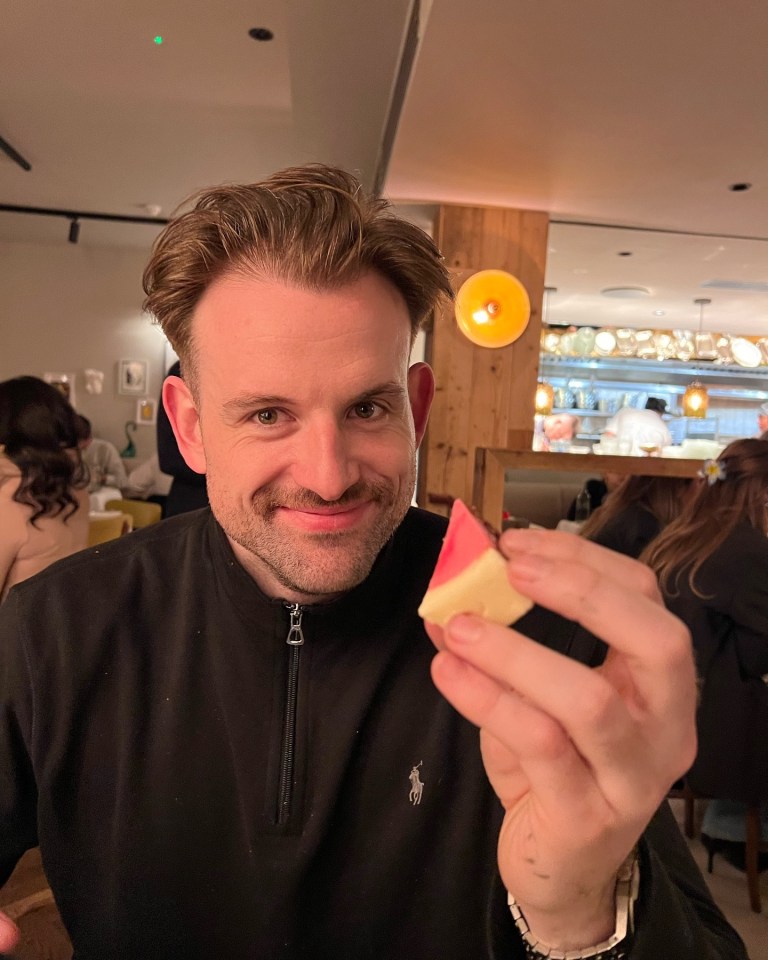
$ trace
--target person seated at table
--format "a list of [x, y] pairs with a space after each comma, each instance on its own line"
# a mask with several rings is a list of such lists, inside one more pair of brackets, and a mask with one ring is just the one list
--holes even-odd
[[[699, 750], [687, 780], [696, 794], [739, 803], [743, 812], [748, 803], [768, 803], [768, 626], [768, 445], [757, 437], [735, 440], [714, 460], [705, 461], [701, 471], [705, 477], [678, 515], [640, 557], [657, 575], [666, 604], [691, 630], [701, 688], [697, 721]], [[709, 833], [715, 835], [715, 824], [707, 823]]]
[[601, 505], [590, 515], [579, 534], [595, 542], [629, 556], [637, 558], [645, 548], [680, 512], [683, 503], [690, 494], [694, 480], [690, 478], [606, 475], [613, 479], [614, 483]]
[[127, 474], [117, 449], [111, 442], [93, 436], [91, 422], [84, 416], [77, 413], [78, 443], [89, 474], [89, 480], [88, 491], [93, 492], [105, 485], [123, 490], [127, 483]]
[[672, 445], [672, 436], [662, 416], [666, 409], [666, 401], [655, 397], [649, 397], [643, 410], [630, 407], [623, 407], [606, 423], [604, 435], [615, 436], [621, 446], [623, 442], [627, 445], [629, 454], [638, 456], [652, 449], [659, 453], [663, 447]]
[[174, 478], [160, 469], [158, 453], [157, 452], [129, 473], [126, 485], [123, 490], [124, 495], [129, 498], [145, 500], [159, 504], [164, 511], [167, 498]]
[[0, 603], [12, 586], [40, 571], [55, 561], [87, 546], [88, 535], [88, 512], [87, 475], [78, 449], [74, 410], [53, 386], [32, 376], [23, 376], [0, 382]]

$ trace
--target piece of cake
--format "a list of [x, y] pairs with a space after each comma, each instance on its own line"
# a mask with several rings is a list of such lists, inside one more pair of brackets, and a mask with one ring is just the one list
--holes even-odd
[[493, 538], [483, 525], [458, 498], [454, 502], [442, 548], [426, 593], [418, 610], [424, 620], [444, 627], [455, 614], [471, 613], [500, 624], [509, 625], [518, 619], [532, 607], [532, 602], [512, 587], [507, 578], [505, 558], [497, 551]]

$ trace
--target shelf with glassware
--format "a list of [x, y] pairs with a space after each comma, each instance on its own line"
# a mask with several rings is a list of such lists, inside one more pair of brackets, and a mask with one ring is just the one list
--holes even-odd
[[[732, 438], [753, 435], [756, 430], [756, 408], [768, 398], [768, 367], [748, 369], [738, 365], [702, 361], [678, 362], [663, 360], [613, 357], [609, 358], [576, 358], [544, 353], [540, 358], [540, 377], [552, 386], [554, 391], [554, 412], [569, 413], [582, 419], [583, 440], [593, 439], [595, 434], [621, 406], [643, 407], [650, 395], [666, 400], [669, 426], [678, 443], [688, 436], [707, 436], [727, 441]], [[709, 415], [706, 419], [683, 417], [682, 400], [686, 390], [693, 380], [700, 381], [707, 391], [709, 400]]]

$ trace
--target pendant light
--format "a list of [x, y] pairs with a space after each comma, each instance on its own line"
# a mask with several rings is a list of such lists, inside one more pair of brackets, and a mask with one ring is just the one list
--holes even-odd
[[[694, 379], [685, 390], [682, 400], [682, 407], [684, 416], [695, 418], [705, 418], [708, 410], [708, 393], [706, 388], [698, 379]], [[699, 353], [699, 347], [704, 343], [703, 326], [703, 319], [704, 307], [712, 302], [707, 298], [699, 298], [693, 301], [700, 307], [698, 332], [696, 336], [697, 354]]]
[[[551, 414], [554, 404], [554, 390], [551, 384], [541, 378], [537, 383], [534, 402], [535, 415], [536, 414], [545, 416]], [[548, 324], [549, 308], [549, 300], [551, 293], [556, 292], [556, 287], [545, 287], [543, 293], [543, 300], [542, 323], [543, 328], [547, 328]]]

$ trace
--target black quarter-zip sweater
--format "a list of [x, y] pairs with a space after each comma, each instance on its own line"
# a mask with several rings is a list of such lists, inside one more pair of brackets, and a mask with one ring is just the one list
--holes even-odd
[[[412, 509], [363, 584], [332, 604], [297, 608], [264, 596], [236, 560], [217, 521], [206, 510], [176, 518], [69, 558], [16, 588], [0, 609], [0, 882], [6, 878], [23, 850], [39, 842], [49, 879], [79, 960], [364, 960], [467, 960], [523, 956], [522, 943], [508, 914], [494, 853], [502, 812], [483, 771], [476, 732], [440, 697], [428, 677], [433, 650], [416, 612], [439, 551], [446, 521]], [[642, 847], [642, 893], [632, 957], [680, 960], [745, 956], [708, 896], [670, 817], [657, 816]], [[536, 609], [523, 625], [558, 649], [590, 660], [596, 647], [568, 623]]]

